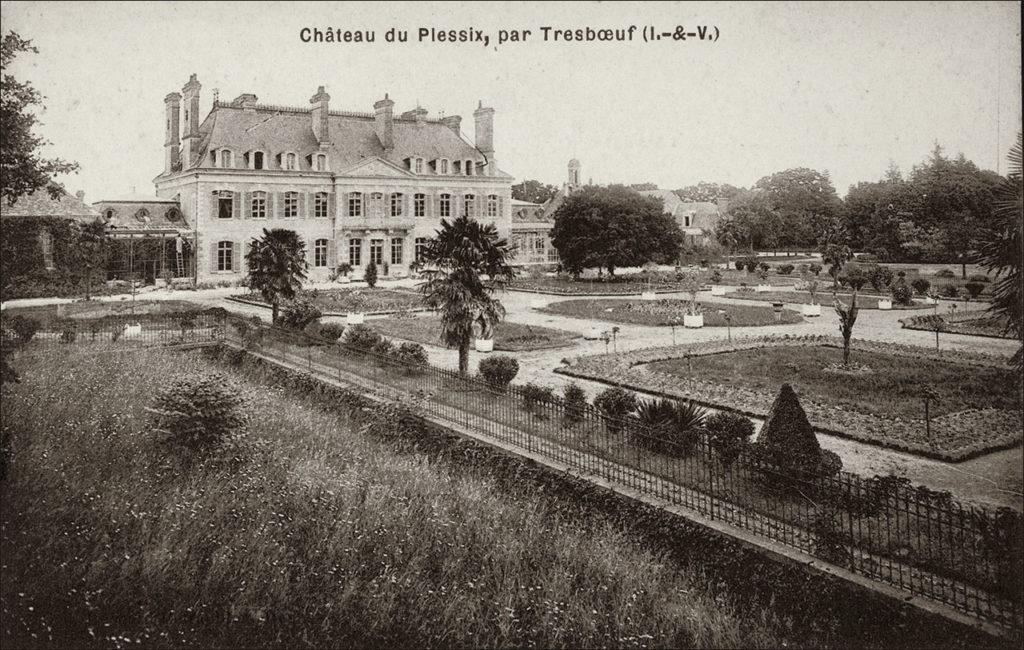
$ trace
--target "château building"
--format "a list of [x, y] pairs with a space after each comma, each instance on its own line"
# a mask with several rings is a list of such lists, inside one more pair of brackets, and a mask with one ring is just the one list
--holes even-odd
[[513, 262], [517, 265], [559, 264], [558, 254], [551, 241], [550, 233], [554, 225], [554, 214], [564, 201], [566, 197], [580, 187], [581, 163], [576, 159], [571, 159], [567, 167], [567, 179], [560, 190], [543, 204], [536, 204], [523, 201], [513, 200], [511, 241], [517, 251]]
[[[295, 231], [305, 240], [310, 280], [324, 280], [338, 265], [349, 263], [357, 275], [372, 261], [383, 275], [404, 276], [442, 220], [466, 214], [482, 222], [495, 224], [503, 238], [511, 235], [511, 176], [497, 168], [494, 139], [494, 109], [480, 104], [474, 112], [474, 142], [462, 135], [460, 115], [431, 118], [423, 107], [396, 114], [393, 101], [387, 95], [374, 104], [372, 113], [333, 110], [323, 85], [310, 99], [308, 108], [259, 104], [255, 94], [245, 93], [229, 102], [216, 101], [205, 118], [200, 115], [200, 84], [194, 73], [181, 91], [166, 95], [165, 167], [154, 180], [157, 198], [175, 203], [179, 211], [173, 215], [194, 256], [194, 274], [200, 282], [244, 277], [246, 245], [265, 228], [287, 228]], [[101, 210], [116, 210], [116, 206], [101, 205]]]

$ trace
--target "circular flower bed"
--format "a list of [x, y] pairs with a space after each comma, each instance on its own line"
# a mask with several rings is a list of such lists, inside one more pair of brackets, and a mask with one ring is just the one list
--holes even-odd
[[[650, 301], [615, 299], [580, 299], [553, 303], [539, 311], [577, 318], [584, 318], [643, 325], [661, 326], [682, 325], [684, 315], [688, 313], [689, 301], [678, 299], [665, 299]], [[697, 310], [704, 315], [704, 326], [723, 327], [728, 325], [736, 327], [802, 323], [803, 319], [798, 312], [788, 309], [776, 313], [772, 307], [749, 305], [727, 305], [712, 303], [697, 303]]]

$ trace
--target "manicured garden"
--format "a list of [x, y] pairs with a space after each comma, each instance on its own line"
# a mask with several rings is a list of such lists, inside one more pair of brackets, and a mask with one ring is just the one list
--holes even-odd
[[[789, 304], [810, 304], [815, 303], [827, 306], [832, 304], [833, 296], [830, 290], [819, 290], [812, 299], [810, 292], [802, 291], [777, 291], [757, 292], [752, 289], [733, 291], [725, 294], [724, 297], [734, 299], [771, 302], [781, 302]], [[861, 309], [878, 309], [879, 296], [865, 295], [858, 293], [857, 306]], [[915, 301], [910, 304], [902, 304], [892, 301], [892, 310], [923, 309], [934, 307], [923, 302]], [[837, 294], [839, 300], [848, 305], [852, 302], [852, 295], [848, 293]]]
[[[842, 340], [830, 337], [770, 337], [747, 338], [732, 342], [715, 341], [584, 357], [555, 372], [655, 393], [691, 399], [710, 405], [763, 417], [769, 409], [775, 387], [781, 382], [792, 382], [804, 395], [803, 403], [812, 424], [821, 431], [946, 460], [961, 460], [1020, 443], [1023, 434], [1018, 378], [1002, 358], [951, 351], [937, 353], [924, 348], [854, 340], [850, 368], [842, 368]], [[925, 422], [924, 394], [929, 395], [929, 422]]]
[[1011, 339], [1015, 337], [1007, 329], [1007, 318], [993, 315], [983, 310], [960, 311], [913, 316], [900, 321], [903, 327], [907, 329], [933, 331], [937, 329], [941, 332], [983, 337]]
[[[423, 309], [422, 295], [416, 291], [399, 289], [362, 288], [358, 289], [316, 289], [300, 291], [296, 297], [295, 302], [307, 302], [318, 308], [323, 314], [346, 314], [350, 312], [375, 313], [398, 312]], [[261, 296], [255, 292], [238, 297], [242, 300], [265, 305]]]
[[[568, 331], [507, 321], [499, 321], [494, 327], [494, 349], [501, 351], [527, 351], [561, 347], [571, 345], [578, 335]], [[428, 345], [442, 345], [440, 338], [440, 318], [436, 316], [403, 317], [375, 318], [366, 322], [368, 326], [384, 335]]]
[[[694, 271], [659, 271], [611, 276], [584, 275], [577, 279], [565, 274], [552, 277], [519, 277], [509, 284], [508, 289], [560, 295], [631, 295], [649, 291], [661, 293], [680, 292], [685, 291], [686, 284], [682, 276], [695, 274], [703, 285], [714, 281], [713, 276], [723, 285], [736, 285], [746, 282], [756, 282], [756, 275], [731, 269], [719, 269], [717, 277], [710, 268]], [[777, 284], [791, 285], [798, 281], [797, 277], [778, 276], [771, 279]]]
[[[594, 319], [622, 323], [657, 326], [682, 325], [684, 316], [690, 307], [690, 301], [679, 299], [661, 299], [652, 301], [615, 299], [579, 299], [551, 303], [539, 311], [581, 319]], [[771, 306], [728, 305], [717, 303], [697, 303], [697, 310], [703, 314], [704, 326], [717, 327], [742, 327], [800, 323], [804, 320], [799, 313], [787, 308], [777, 314]]]

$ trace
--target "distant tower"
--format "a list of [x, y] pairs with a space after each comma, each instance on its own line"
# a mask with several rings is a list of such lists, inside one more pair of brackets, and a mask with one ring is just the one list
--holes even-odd
[[581, 164], [576, 158], [569, 160], [568, 167], [568, 174], [567, 187], [571, 189], [580, 186], [581, 168]]

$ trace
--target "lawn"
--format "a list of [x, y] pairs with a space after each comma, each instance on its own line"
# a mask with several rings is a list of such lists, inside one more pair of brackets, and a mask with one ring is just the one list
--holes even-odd
[[869, 366], [873, 372], [838, 376], [824, 368], [842, 361], [841, 349], [817, 346], [800, 347], [770, 347], [668, 360], [651, 364], [650, 369], [685, 378], [697, 376], [706, 381], [755, 390], [776, 391], [782, 383], [791, 383], [803, 396], [854, 411], [904, 418], [923, 418], [922, 388], [926, 386], [936, 391], [939, 397], [930, 404], [931, 415], [935, 417], [972, 408], [1012, 410], [1020, 408], [1012, 370], [994, 367], [966, 367], [962, 364], [922, 359], [909, 364], [906, 358], [875, 352], [858, 351], [853, 354], [852, 362]]
[[[778, 291], [758, 292], [750, 290], [748, 291], [735, 291], [724, 294], [726, 298], [772, 302], [781, 302], [791, 304], [811, 304], [811, 297], [808, 292], [800, 291]], [[878, 309], [878, 296], [871, 296], [858, 293], [857, 302], [858, 308], [865, 309]], [[832, 303], [833, 297], [830, 290], [821, 290], [816, 293], [816, 302], [829, 307]], [[912, 305], [899, 305], [893, 301], [892, 310], [926, 309], [934, 306], [915, 301]], [[851, 294], [841, 293], [837, 297], [846, 304], [850, 304], [852, 298]]]
[[[579, 299], [551, 303], [539, 311], [582, 319], [595, 319], [623, 323], [657, 326], [681, 325], [688, 302], [680, 299], [662, 299], [651, 301], [616, 299]], [[697, 303], [704, 316], [704, 326], [724, 327], [728, 324], [734, 327], [757, 326], [800, 323], [804, 320], [796, 311], [785, 309], [777, 315], [772, 307], [764, 306], [730, 305], [711, 303]], [[730, 324], [725, 319], [725, 315], [731, 318]], [[727, 314], [719, 314], [718, 310], [724, 310]]]
[[940, 323], [941, 332], [985, 337], [1014, 339], [1014, 335], [1007, 330], [1007, 319], [1003, 316], [994, 316], [983, 310], [973, 310], [964, 312], [940, 314], [929, 314], [914, 316], [900, 321], [904, 328], [918, 330], [935, 331], [936, 325]]
[[[561, 347], [571, 345], [578, 335], [568, 331], [507, 321], [501, 321], [494, 327], [495, 350], [506, 351], [528, 351]], [[383, 335], [430, 345], [441, 345], [439, 338], [440, 320], [438, 316], [422, 316], [407, 318], [398, 318], [394, 317], [376, 318], [366, 321], [367, 325]]]
[[[312, 301], [323, 313], [345, 314], [349, 312], [375, 313], [380, 312], [396, 312], [423, 309], [422, 297], [420, 293], [411, 290], [372, 288], [350, 289], [304, 290], [299, 293], [298, 299]], [[262, 303], [262, 298], [257, 293], [250, 293], [239, 297], [244, 300]]]
[[55, 357], [14, 356], [23, 383], [3, 387], [3, 433], [14, 459], [2, 484], [2, 635], [6, 644], [62, 647], [138, 645], [220, 647], [280, 646], [283, 638], [323, 647], [466, 647], [645, 645], [676, 647], [774, 647], [786, 641], [769, 610], [739, 614], [722, 587], [708, 587], [699, 567], [678, 564], [648, 550], [619, 521], [599, 515], [584, 517], [554, 494], [514, 480], [500, 482], [486, 471], [462, 473], [356, 429], [387, 432], [396, 425], [383, 414], [358, 423], [300, 393], [267, 383], [250, 367], [230, 376], [247, 400], [249, 440], [261, 440], [265, 450], [239, 465], [204, 462], [189, 465], [156, 440], [144, 412], [159, 387], [176, 378], [224, 370], [198, 355], [152, 351], [104, 357], [75, 353]]

